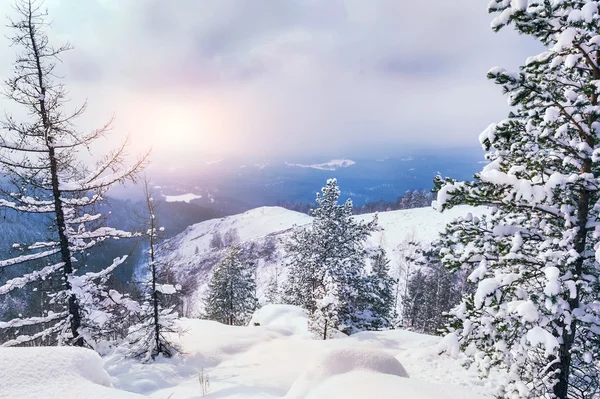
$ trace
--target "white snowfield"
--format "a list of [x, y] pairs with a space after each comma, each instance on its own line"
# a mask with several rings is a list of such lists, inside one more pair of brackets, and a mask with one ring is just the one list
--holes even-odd
[[188, 332], [177, 338], [185, 353], [171, 359], [159, 359], [153, 364], [141, 364], [129, 359], [124, 359], [118, 352], [106, 357], [105, 368], [111, 376], [114, 387], [142, 394], [153, 398], [178, 399], [202, 397], [200, 375], [207, 377], [210, 386], [205, 398], [234, 399], [393, 399], [399, 398], [420, 399], [482, 399], [490, 397], [494, 381], [484, 382], [478, 379], [474, 373], [461, 368], [460, 360], [438, 354], [439, 338], [400, 330], [383, 332], [367, 332], [348, 337], [324, 341], [312, 338], [306, 328], [307, 318], [304, 310], [288, 305], [267, 305], [256, 313], [248, 327], [235, 327], [198, 319], [181, 319], [181, 325]]
[[[440, 338], [400, 330], [380, 332], [364, 332], [352, 336], [324, 341], [312, 338], [307, 330], [307, 316], [303, 310], [289, 305], [266, 305], [255, 314], [249, 327], [236, 327], [199, 319], [180, 319], [181, 327], [187, 332], [173, 338], [181, 347], [182, 353], [170, 359], [158, 358], [155, 363], [144, 364], [123, 357], [124, 348], [119, 348], [102, 359], [90, 350], [79, 348], [0, 348], [0, 398], [96, 399], [149, 397], [159, 399], [209, 398], [230, 399], [392, 399], [400, 398], [421, 399], [489, 399], [496, 380], [482, 381], [472, 372], [461, 368], [461, 360], [438, 354]], [[201, 376], [208, 380], [206, 394], [202, 395]]]

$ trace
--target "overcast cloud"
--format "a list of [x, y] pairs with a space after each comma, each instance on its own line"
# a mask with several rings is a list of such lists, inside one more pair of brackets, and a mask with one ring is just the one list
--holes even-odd
[[[47, 0], [53, 23], [52, 37], [60, 42], [67, 40], [76, 48], [64, 57], [63, 71], [74, 101], [89, 100], [89, 111], [81, 123], [90, 128], [115, 113], [117, 136], [130, 132], [137, 149], [153, 146], [156, 158], [175, 157], [180, 160], [206, 153], [211, 156], [284, 154], [289, 155], [323, 154], [328, 155], [357, 154], [361, 149], [392, 155], [396, 149], [436, 146], [476, 146], [479, 132], [508, 113], [502, 92], [484, 77], [490, 68], [497, 65], [514, 68], [539, 49], [531, 42], [509, 31], [493, 34], [485, 3], [480, 0], [442, 0], [420, 1], [392, 0], [177, 0]], [[0, 76], [7, 76], [14, 53], [5, 43], [0, 49]], [[0, 13], [10, 13], [10, 1], [1, 1]], [[2, 107], [11, 107], [3, 100]]]

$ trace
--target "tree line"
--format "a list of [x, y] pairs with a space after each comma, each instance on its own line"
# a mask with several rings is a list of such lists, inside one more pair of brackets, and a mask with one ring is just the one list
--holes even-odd
[[[400, 196], [394, 201], [388, 201], [382, 200], [374, 202], [369, 202], [361, 206], [357, 206], [353, 205], [352, 212], [356, 215], [370, 213], [383, 212], [426, 207], [430, 207], [436, 195], [431, 191], [423, 190], [407, 190], [404, 194]], [[296, 201], [278, 201], [275, 205], [294, 211], [311, 215], [312, 210], [319, 206], [315, 203], [307, 203]]]

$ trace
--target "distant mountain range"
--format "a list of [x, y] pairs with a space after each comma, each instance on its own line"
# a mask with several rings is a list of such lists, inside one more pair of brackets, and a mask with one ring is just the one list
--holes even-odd
[[[179, 167], [153, 165], [149, 172], [155, 187], [155, 192], [168, 202], [180, 201], [197, 205], [225, 214], [232, 214], [263, 206], [272, 206], [282, 202], [294, 202], [313, 203], [316, 194], [328, 178], [337, 177], [342, 193], [342, 198], [351, 198], [356, 206], [381, 200], [392, 201], [408, 190], [433, 188], [433, 178], [438, 174], [459, 179], [469, 179], [481, 168], [483, 160], [481, 152], [471, 151], [451, 151], [425, 155], [419, 154], [404, 156], [366, 159], [362, 158], [308, 159], [293, 162], [287, 161], [242, 162], [238, 160], [206, 160], [195, 166]], [[110, 191], [112, 196], [131, 199], [142, 194], [139, 186]]]

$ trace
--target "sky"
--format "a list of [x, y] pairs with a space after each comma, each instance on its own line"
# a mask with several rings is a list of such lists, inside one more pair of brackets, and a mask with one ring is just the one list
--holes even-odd
[[[285, 157], [292, 159], [312, 155], [327, 157], [356, 156], [367, 153], [384, 157], [414, 149], [478, 147], [478, 134], [491, 123], [503, 119], [509, 110], [500, 88], [486, 79], [486, 71], [497, 65], [515, 70], [527, 57], [540, 51], [535, 43], [508, 30], [493, 34], [489, 26], [492, 18], [487, 12], [485, 2], [480, 0], [440, 0], [418, 1], [396, 0], [85, 0], [46, 0], [52, 22], [50, 39], [57, 44], [67, 41], [75, 48], [64, 56], [60, 70], [69, 89], [73, 106], [87, 99], [90, 106], [78, 125], [88, 131], [114, 115], [114, 142], [130, 134], [133, 153], [152, 147], [154, 159], [176, 163], [218, 159], [225, 157]], [[10, 76], [14, 50], [3, 37], [11, 33], [2, 23], [0, 39], [0, 78]], [[10, 0], [0, 1], [0, 14], [11, 14]], [[0, 99], [0, 107], [10, 110], [13, 105]]]

